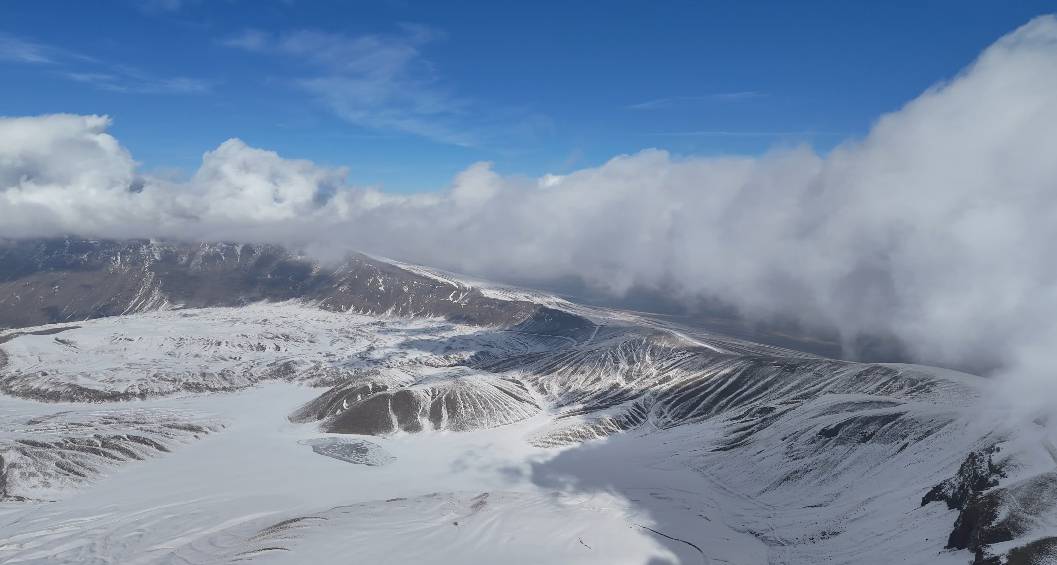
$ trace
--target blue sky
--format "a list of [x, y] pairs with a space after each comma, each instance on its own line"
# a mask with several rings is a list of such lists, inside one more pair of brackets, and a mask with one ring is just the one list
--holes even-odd
[[922, 2], [659, 2], [616, 0], [605, 2], [454, 2], [289, 0], [284, 2], [184, 0], [68, 2], [6, 0], [0, 4], [0, 116], [63, 112], [108, 114], [115, 120], [111, 131], [147, 170], [194, 171], [203, 152], [232, 137], [291, 156], [350, 168], [349, 181], [401, 192], [444, 188], [456, 173], [475, 161], [493, 161], [500, 173], [538, 176], [599, 164], [615, 155], [657, 146], [679, 155], [761, 153], [772, 147], [808, 143], [824, 152], [843, 139], [862, 135], [880, 114], [896, 109], [932, 84], [952, 77], [985, 47], [1034, 16], [1057, 10], [1057, 2], [940, 1]]

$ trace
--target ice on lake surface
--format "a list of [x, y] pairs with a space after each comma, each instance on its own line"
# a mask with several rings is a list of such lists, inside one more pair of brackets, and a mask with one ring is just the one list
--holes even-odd
[[310, 446], [315, 453], [350, 463], [371, 466], [383, 466], [396, 459], [379, 445], [366, 440], [335, 438], [319, 438], [308, 440], [301, 440], [301, 444]]

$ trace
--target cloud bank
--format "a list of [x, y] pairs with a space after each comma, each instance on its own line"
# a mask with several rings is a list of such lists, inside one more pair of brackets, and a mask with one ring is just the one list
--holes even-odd
[[599, 167], [536, 179], [502, 176], [484, 162], [469, 167], [443, 192], [404, 196], [349, 185], [344, 171], [286, 158], [232, 139], [207, 154], [191, 180], [179, 184], [140, 175], [132, 156], [108, 133], [106, 117], [61, 115], [0, 120], [0, 236], [15, 237], [72, 233], [94, 236], [143, 236], [277, 241], [299, 245], [325, 244], [371, 252], [478, 275], [529, 282], [574, 277], [617, 295], [635, 286], [671, 289], [688, 300], [703, 296], [729, 303], [749, 318], [794, 317], [805, 323], [837, 328], [848, 344], [863, 335], [894, 335], [918, 360], [939, 364], [996, 368], [1035, 392], [1053, 394], [1053, 354], [1057, 346], [1057, 140], [1057, 17], [1037, 18], [997, 42], [960, 74], [880, 119], [865, 138], [845, 143], [823, 157], [806, 147], [754, 157], [675, 157], [657, 149], [619, 156]]

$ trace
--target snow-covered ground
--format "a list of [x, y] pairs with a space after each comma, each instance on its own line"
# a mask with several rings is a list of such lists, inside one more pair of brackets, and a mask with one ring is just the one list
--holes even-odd
[[476, 352], [494, 351], [500, 354], [547, 350], [563, 340], [536, 336], [528, 340], [512, 334], [489, 340], [478, 337], [479, 328], [429, 319], [377, 317], [331, 312], [289, 302], [276, 304], [255, 304], [238, 308], [217, 308], [154, 312], [86, 321], [78, 324], [49, 326], [45, 333], [33, 328], [16, 331], [23, 334], [3, 345], [9, 360], [0, 377], [0, 390], [12, 395], [49, 400], [124, 400], [191, 391], [236, 390], [266, 379], [300, 380], [319, 385], [340, 383], [355, 369], [448, 366]]
[[330, 312], [291, 302], [240, 307], [154, 312], [0, 334], [0, 386], [0, 559], [4, 563], [281, 563], [346, 562], [425, 563], [967, 563], [974, 554], [959, 547], [947, 548], [961, 523], [971, 547], [998, 554], [1057, 532], [1057, 453], [1047, 421], [1017, 421], [993, 399], [992, 382], [970, 375], [915, 366], [865, 365], [826, 360], [716, 336], [688, 336], [667, 328], [597, 311], [590, 320], [551, 311], [512, 328], [467, 326], [436, 319], [410, 319]]
[[[137, 409], [196, 410], [223, 415], [228, 428], [160, 458], [133, 463], [67, 498], [47, 504], [8, 503], [0, 507], [0, 561], [11, 563], [221, 563], [240, 556], [266, 563], [328, 562], [339, 554], [367, 562], [492, 562], [531, 563], [564, 562], [602, 563], [674, 561], [687, 550], [642, 528], [654, 525], [649, 515], [618, 494], [535, 484], [532, 470], [560, 452], [532, 448], [522, 439], [541, 419], [474, 433], [434, 432], [369, 439], [394, 457], [384, 466], [359, 465], [316, 454], [303, 441], [323, 437], [312, 425], [290, 424], [285, 415], [316, 394], [312, 389], [284, 383], [272, 383], [235, 393], [150, 400], [137, 403]], [[39, 416], [55, 408], [2, 398], [0, 406], [24, 417]], [[261, 536], [261, 531], [289, 519], [310, 517], [279, 532]], [[759, 545], [750, 537], [717, 526], [717, 530], [749, 547]], [[93, 405], [61, 405], [64, 410], [94, 410]]]

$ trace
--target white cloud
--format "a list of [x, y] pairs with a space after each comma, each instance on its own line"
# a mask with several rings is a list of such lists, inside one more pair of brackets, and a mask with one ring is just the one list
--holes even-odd
[[196, 196], [199, 202], [208, 204], [202, 215], [213, 220], [266, 222], [292, 220], [302, 220], [323, 208], [344, 185], [345, 171], [320, 168], [308, 161], [284, 159], [274, 152], [251, 148], [239, 140], [233, 139], [225, 142], [215, 150], [205, 154], [202, 165], [191, 181], [191, 187], [202, 192]]
[[[74, 116], [4, 119], [0, 128], [0, 235], [56, 234], [169, 236], [267, 240], [307, 244], [323, 242], [506, 280], [537, 281], [574, 276], [617, 294], [635, 285], [673, 289], [687, 298], [705, 296], [722, 299], [750, 317], [794, 316], [808, 323], [837, 327], [850, 344], [860, 333], [895, 335], [919, 360], [943, 364], [999, 367], [1020, 390], [1053, 399], [1052, 351], [1057, 350], [1057, 266], [1051, 249], [1057, 238], [1057, 41], [1057, 17], [1040, 17], [996, 43], [958, 77], [927, 91], [898, 111], [882, 117], [863, 140], [845, 143], [824, 157], [806, 147], [747, 158], [677, 158], [657, 149], [617, 157], [598, 167], [534, 179], [499, 175], [487, 164], [476, 164], [459, 175], [447, 191], [403, 197], [349, 186], [343, 172], [293, 160], [231, 140], [205, 155], [200, 171], [186, 184], [138, 178], [131, 156], [105, 132], [106, 118]], [[302, 37], [295, 49], [307, 49], [314, 39]]]

